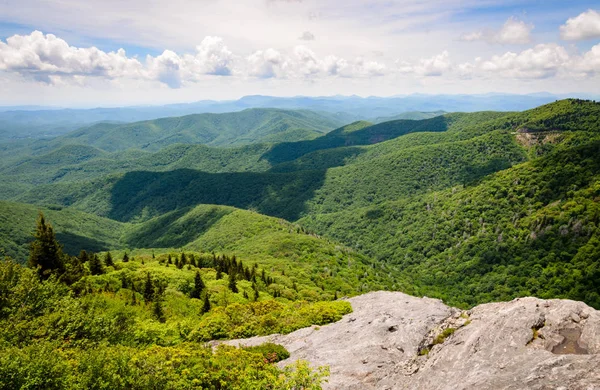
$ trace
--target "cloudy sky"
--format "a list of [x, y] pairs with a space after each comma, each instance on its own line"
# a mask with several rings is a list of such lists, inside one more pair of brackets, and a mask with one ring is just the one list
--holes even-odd
[[598, 93], [600, 85], [600, 6], [598, 1], [512, 0], [343, 0], [0, 0], [0, 105], [34, 104], [72, 106], [155, 104], [213, 99], [230, 99], [252, 94], [284, 96], [303, 95], [376, 95], [509, 92]]

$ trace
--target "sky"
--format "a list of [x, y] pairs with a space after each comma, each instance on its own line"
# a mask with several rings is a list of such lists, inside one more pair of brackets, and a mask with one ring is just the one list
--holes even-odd
[[600, 85], [600, 5], [598, 1], [512, 0], [372, 0], [161, 0], [0, 0], [0, 105], [46, 105], [80, 107], [176, 103], [209, 99], [222, 100], [257, 94], [279, 96], [323, 96], [336, 95], [387, 96], [413, 94], [538, 93], [598, 93]]

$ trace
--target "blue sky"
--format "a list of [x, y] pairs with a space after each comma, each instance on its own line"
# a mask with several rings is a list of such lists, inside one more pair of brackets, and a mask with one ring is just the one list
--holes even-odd
[[281, 96], [349, 94], [382, 96], [411, 93], [474, 93], [497, 92], [526, 93], [545, 91], [556, 93], [595, 93], [600, 85], [600, 5], [595, 1], [412, 0], [339, 1], [295, 0], [112, 0], [34, 0], [6, 0], [0, 3], [0, 104], [107, 105], [183, 102], [204, 99], [228, 99], [250, 94], [268, 94]]

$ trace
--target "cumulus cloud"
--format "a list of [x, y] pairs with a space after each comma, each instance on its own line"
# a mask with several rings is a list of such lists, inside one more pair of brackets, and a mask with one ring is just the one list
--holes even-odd
[[422, 77], [431, 76], [440, 76], [451, 69], [452, 65], [450, 60], [448, 51], [443, 51], [443, 52], [430, 58], [422, 59], [415, 63], [412, 63], [404, 61], [397, 61], [397, 66], [400, 73], [411, 74], [415, 74]]
[[494, 31], [495, 30], [479, 31], [461, 35], [461, 40], [466, 41], [473, 41], [482, 40], [489, 43], [508, 44], [528, 44], [531, 40], [531, 32], [534, 28], [534, 24], [528, 24], [513, 17], [510, 17], [505, 23], [500, 30]]
[[561, 46], [554, 44], [539, 44], [533, 48], [525, 50], [519, 53], [508, 52], [500, 56], [494, 56], [489, 60], [481, 62], [480, 67], [483, 71], [499, 73], [505, 76], [517, 78], [546, 78], [554, 75], [569, 62], [570, 58], [566, 50]]
[[597, 54], [600, 57], [600, 46], [596, 52], [595, 48], [581, 56], [570, 56], [565, 48], [556, 44], [539, 44], [532, 48], [517, 53], [511, 52], [493, 56], [489, 59], [476, 58], [474, 62], [461, 64], [457, 67], [461, 77], [471, 77], [479, 75], [495, 76], [507, 78], [524, 79], [541, 79], [561, 75], [573, 75], [577, 72], [589, 75], [599, 71]]
[[138, 76], [142, 70], [143, 66], [137, 59], [128, 58], [124, 50], [120, 49], [116, 52], [104, 52], [95, 47], [85, 48], [78, 48], [70, 46], [63, 40], [51, 34], [45, 35], [37, 30], [28, 35], [15, 35], [7, 39], [5, 43], [0, 40], [0, 70], [14, 72], [26, 77], [30, 77], [42, 82], [51, 83], [61, 77], [90, 76], [100, 76], [108, 78], [129, 77]]
[[305, 78], [330, 76], [337, 77], [372, 77], [385, 75], [386, 66], [375, 61], [371, 61], [358, 57], [351, 61], [332, 55], [321, 58], [313, 51], [305, 46], [300, 45], [295, 47], [290, 56], [273, 49], [261, 50], [254, 53], [247, 58], [248, 66], [248, 75], [261, 78]]
[[560, 26], [560, 30], [561, 38], [565, 40], [582, 40], [596, 38], [600, 37], [600, 13], [591, 9], [573, 18], [569, 18], [564, 25]]
[[277, 50], [270, 48], [266, 50], [261, 50], [254, 53], [247, 58], [248, 66], [248, 74], [253, 77], [264, 78], [277, 78], [275, 77], [283, 78], [287, 77], [290, 69], [290, 65], [287, 59]]
[[300, 37], [298, 39], [308, 41], [315, 40], [315, 38], [314, 34], [309, 31], [304, 31]]

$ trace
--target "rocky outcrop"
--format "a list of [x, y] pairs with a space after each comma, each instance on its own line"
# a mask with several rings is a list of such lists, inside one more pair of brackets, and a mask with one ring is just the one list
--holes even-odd
[[535, 298], [521, 298], [508, 302], [484, 304], [467, 311], [446, 306], [440, 300], [414, 297], [396, 292], [375, 292], [349, 299], [355, 311], [336, 323], [325, 326], [305, 328], [287, 335], [275, 335], [227, 342], [233, 344], [254, 345], [269, 341], [284, 345], [291, 353], [291, 358], [279, 364], [286, 365], [297, 359], [306, 359], [314, 365], [329, 365], [331, 373], [326, 389], [560, 389], [600, 389], [600, 313], [583, 303], [566, 300], [543, 300]]

